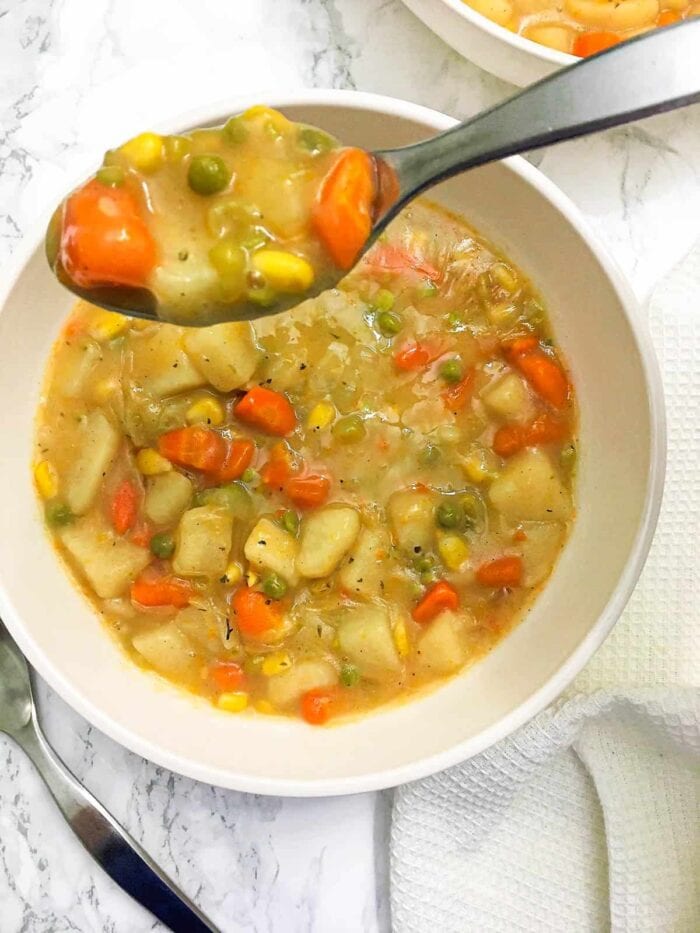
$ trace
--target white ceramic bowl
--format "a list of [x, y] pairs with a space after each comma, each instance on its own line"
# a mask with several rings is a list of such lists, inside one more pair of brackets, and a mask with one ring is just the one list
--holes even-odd
[[562, 67], [579, 61], [578, 57], [552, 49], [516, 34], [492, 21], [479, 13], [462, 0], [403, 0], [406, 6], [434, 32], [457, 51], [483, 69], [511, 83], [521, 86], [526, 86], [548, 75]]
[[[62, 697], [101, 730], [134, 751], [170, 769], [213, 784], [241, 790], [284, 795], [326, 795], [380, 788], [419, 778], [476, 754], [522, 725], [561, 693], [610, 631], [632, 591], [650, 544], [661, 496], [665, 447], [662, 392], [653, 352], [629, 289], [569, 201], [528, 163], [515, 159], [455, 178], [434, 191], [435, 198], [464, 215], [529, 274], [548, 300], [552, 323], [571, 366], [580, 406], [581, 447], [577, 523], [547, 588], [520, 627], [480, 664], [423, 698], [331, 729], [312, 728], [299, 721], [223, 713], [129, 663], [65, 572], [45, 534], [30, 475], [34, 419], [47, 354], [73, 299], [52, 278], [44, 259], [40, 233], [25, 242], [0, 301], [0, 392], [4, 443], [0, 449], [0, 613], [31, 662]], [[451, 118], [409, 103], [353, 92], [319, 91], [302, 93], [272, 101], [292, 118], [321, 125], [347, 142], [370, 148], [407, 143], [453, 125]], [[163, 130], [217, 122], [253, 101], [232, 100], [170, 121]]]

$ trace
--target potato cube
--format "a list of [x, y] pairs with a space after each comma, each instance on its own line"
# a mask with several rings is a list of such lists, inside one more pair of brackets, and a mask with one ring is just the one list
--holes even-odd
[[464, 615], [445, 610], [430, 623], [418, 642], [417, 654], [420, 665], [435, 673], [449, 673], [457, 669], [465, 663], [468, 652], [465, 634], [467, 626]]
[[151, 560], [150, 552], [115, 534], [111, 528], [101, 516], [89, 515], [67, 526], [60, 533], [60, 538], [64, 546], [98, 596], [104, 599], [110, 599], [121, 595]]
[[144, 506], [146, 516], [157, 525], [170, 525], [179, 519], [190, 503], [192, 496], [192, 483], [187, 477], [176, 471], [171, 471], [151, 477], [146, 490]]
[[341, 652], [347, 656], [357, 667], [361, 674], [369, 679], [380, 680], [389, 678], [402, 667], [393, 638], [388, 614], [386, 610], [372, 605], [363, 605], [348, 610], [338, 628], [338, 640]]
[[270, 570], [280, 575], [292, 587], [298, 583], [299, 575], [295, 565], [299, 548], [297, 539], [271, 520], [263, 517], [252, 530], [244, 546], [244, 553], [247, 560], [259, 570]]
[[315, 661], [309, 660], [295, 663], [292, 668], [283, 673], [270, 677], [268, 683], [268, 697], [275, 707], [283, 708], [288, 707], [299, 701], [302, 695], [312, 689], [331, 687], [338, 683], [338, 674], [333, 665], [326, 661]]
[[179, 628], [174, 620], [156, 628], [139, 633], [132, 638], [132, 644], [136, 651], [161, 674], [179, 678], [196, 675], [200, 663], [189, 639]]
[[182, 345], [183, 329], [174, 326], [162, 324], [153, 330], [148, 330], [140, 337], [132, 341], [133, 350], [132, 379], [135, 384], [142, 387], [148, 394], [160, 398], [196, 389], [206, 384], [206, 380], [187, 355]]
[[407, 553], [417, 553], [431, 549], [434, 537], [435, 523], [434, 515], [435, 503], [433, 495], [428, 490], [409, 488], [394, 493], [389, 500], [387, 507], [389, 519], [398, 545]]
[[340, 570], [339, 579], [341, 586], [353, 593], [370, 597], [380, 594], [382, 580], [388, 569], [391, 543], [387, 531], [383, 528], [368, 528], [364, 527], [360, 532], [353, 548]]
[[82, 515], [89, 509], [96, 497], [104, 477], [116, 455], [120, 442], [120, 434], [100, 409], [95, 409], [87, 414], [81, 430], [80, 449], [78, 457], [70, 471], [66, 486], [66, 501], [71, 510], [77, 515]]
[[567, 519], [571, 513], [571, 501], [569, 493], [562, 484], [558, 471], [547, 454], [537, 448], [528, 448], [510, 459], [499, 476], [494, 480], [489, 490], [489, 497], [493, 506], [507, 518], [514, 521], [537, 521], [548, 522]]
[[326, 576], [333, 572], [343, 557], [352, 546], [360, 530], [360, 518], [356, 510], [348, 506], [330, 506], [312, 513], [303, 521], [298, 555], [296, 563], [297, 570], [303, 577], [318, 578]]
[[214, 388], [223, 392], [228, 392], [244, 385], [253, 375], [259, 359], [259, 351], [254, 342], [252, 328], [249, 322], [232, 322], [220, 324], [205, 328], [192, 328], [186, 335], [184, 339], [185, 348], [196, 367]]
[[226, 510], [203, 506], [186, 511], [182, 517], [178, 527], [175, 553], [173, 559], [173, 568], [176, 574], [187, 576], [219, 577], [223, 575], [227, 566], [232, 540], [233, 519], [231, 513]]
[[532, 417], [533, 407], [529, 392], [523, 379], [515, 373], [511, 372], [507, 374], [500, 379], [482, 395], [482, 400], [489, 411], [501, 418], [510, 421], [525, 421]]

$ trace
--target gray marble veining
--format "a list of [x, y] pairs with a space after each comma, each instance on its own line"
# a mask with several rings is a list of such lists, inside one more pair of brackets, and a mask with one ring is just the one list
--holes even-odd
[[[510, 88], [457, 56], [422, 26], [397, 0], [148, 0], [0, 0], [0, 262], [6, 262], [22, 237], [75, 178], [92, 167], [96, 154], [132, 131], [173, 112], [236, 93], [260, 93], [308, 86], [362, 89], [407, 98], [457, 116], [466, 116], [503, 98]], [[387, 846], [391, 792], [330, 800], [287, 800], [234, 793], [196, 783], [148, 763], [105, 738], [47, 690], [42, 697], [51, 739], [68, 764], [226, 932], [249, 931], [256, 933], [384, 933], [389, 930]], [[641, 298], [688, 251], [700, 233], [700, 113], [697, 108], [550, 150], [537, 158], [542, 170], [574, 200], [626, 272]], [[78, 847], [26, 759], [11, 743], [0, 736], [0, 933], [142, 933], [160, 928], [110, 882]]]

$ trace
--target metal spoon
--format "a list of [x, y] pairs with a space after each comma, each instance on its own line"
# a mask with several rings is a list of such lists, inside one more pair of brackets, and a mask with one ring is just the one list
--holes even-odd
[[[399, 211], [420, 192], [455, 174], [511, 155], [526, 152], [700, 101], [700, 19], [691, 19], [668, 28], [654, 30], [558, 72], [475, 117], [435, 137], [407, 147], [373, 152], [377, 169], [378, 186], [373, 227], [362, 252], [366, 251]], [[156, 320], [157, 306], [154, 295], [145, 289], [126, 291], [111, 289], [82, 290], [62, 277], [63, 284], [80, 296], [111, 310]], [[250, 320], [281, 312], [337, 283], [346, 274], [338, 272], [335, 281], [320, 281], [314, 291], [284, 298], [267, 309], [253, 303], [237, 304], [225, 310], [225, 315], [177, 322], [185, 324], [207, 325], [221, 319]]]
[[111, 815], [74, 777], [50, 746], [40, 727], [31, 683], [37, 676], [29, 666], [5, 627], [0, 620], [0, 730], [15, 740], [34, 763], [71, 828], [86, 849], [116, 883], [175, 933], [218, 933], [217, 929], [160, 869], [134, 839], [130, 837]]

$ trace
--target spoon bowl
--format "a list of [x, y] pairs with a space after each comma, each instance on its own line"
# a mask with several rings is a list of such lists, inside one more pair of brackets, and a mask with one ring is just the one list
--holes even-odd
[[[513, 155], [629, 122], [700, 101], [700, 57], [695, 53], [700, 42], [700, 18], [640, 36], [560, 71], [464, 123], [418, 144], [370, 153], [374, 168], [374, 195], [371, 231], [354, 259], [356, 263], [372, 245], [399, 211], [421, 192], [458, 173]], [[157, 297], [150, 289], [107, 286], [87, 289], [75, 284], [59, 262], [60, 208], [49, 223], [45, 243], [48, 260], [60, 282], [80, 297], [106, 309], [151, 320], [166, 320], [183, 325], [206, 326], [228, 320], [252, 320], [280, 313], [337, 285], [348, 271], [337, 269], [318, 278], [303, 294], [282, 295], [267, 307], [248, 300], [199, 311], [196, 317], [176, 315], [159, 304]], [[635, 75], [634, 83], [624, 79], [625, 75]]]

